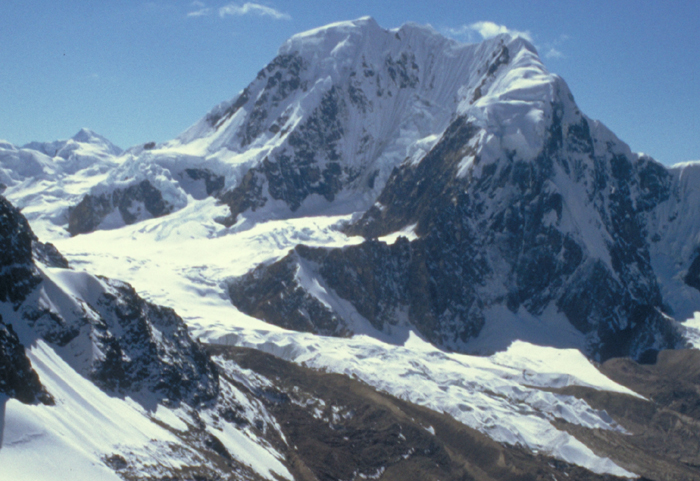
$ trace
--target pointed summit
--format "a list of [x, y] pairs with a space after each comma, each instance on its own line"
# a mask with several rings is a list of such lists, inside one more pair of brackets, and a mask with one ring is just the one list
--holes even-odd
[[93, 143], [97, 140], [103, 141], [107, 141], [107, 139], [88, 128], [82, 128], [71, 138], [78, 142]]
[[[121, 148], [115, 145], [105, 137], [87, 128], [81, 128], [74, 136], [69, 139], [49, 142], [31, 142], [23, 146], [24, 149], [29, 149], [38, 151], [51, 157], [60, 157], [67, 159], [72, 154], [88, 147], [93, 154], [99, 154], [109, 156], [119, 156], [123, 151]], [[93, 152], [96, 147], [100, 152]]]
[[107, 152], [112, 155], [119, 155], [124, 151], [114, 144], [105, 137], [87, 128], [83, 128], [75, 134], [71, 139], [77, 142], [104, 146]]

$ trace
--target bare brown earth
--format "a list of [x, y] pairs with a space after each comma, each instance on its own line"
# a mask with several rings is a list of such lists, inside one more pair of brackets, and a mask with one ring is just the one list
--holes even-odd
[[626, 358], [611, 359], [599, 366], [600, 370], [610, 378], [642, 395], [645, 399], [579, 387], [568, 387], [557, 391], [584, 399], [595, 408], [604, 410], [628, 431], [628, 435], [606, 431], [591, 430], [562, 422], [557, 427], [565, 429], [587, 444], [597, 453], [611, 458], [622, 467], [650, 479], [662, 481], [700, 480], [700, 351], [692, 350], [660, 351], [656, 364], [642, 365]]
[[309, 481], [378, 479], [407, 481], [416, 480], [534, 481], [571, 480], [612, 480], [621, 478], [599, 475], [545, 456], [535, 455], [521, 448], [502, 445], [446, 415], [406, 402], [376, 390], [360, 381], [340, 375], [321, 372], [303, 367], [255, 350], [224, 346], [209, 346], [210, 353], [218, 358], [229, 359], [273, 381], [275, 387], [256, 393], [276, 419], [286, 439], [286, 444], [279, 438], [270, 440], [280, 452], [284, 453], [291, 471], [297, 480]]

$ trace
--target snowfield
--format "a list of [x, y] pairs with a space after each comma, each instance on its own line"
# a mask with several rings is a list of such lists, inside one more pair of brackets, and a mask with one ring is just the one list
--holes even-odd
[[553, 427], [549, 420], [561, 419], [590, 428], [622, 430], [605, 412], [598, 412], [576, 398], [547, 392], [548, 388], [580, 385], [632, 395], [636, 394], [606, 378], [577, 350], [542, 347], [524, 342], [516, 342], [506, 351], [487, 357], [452, 354], [439, 350], [406, 328], [395, 328], [391, 334], [376, 331], [356, 312], [358, 324], [370, 335], [359, 335], [349, 339], [321, 337], [288, 331], [247, 316], [231, 305], [225, 290], [227, 278], [247, 272], [257, 264], [280, 258], [300, 242], [310, 245], [335, 247], [357, 243], [360, 239], [345, 236], [337, 230], [348, 216], [316, 217], [259, 223], [247, 230], [225, 229], [204, 217], [194, 221], [195, 209], [189, 207], [170, 216], [111, 231], [103, 231], [54, 241], [74, 268], [128, 281], [150, 301], [174, 308], [185, 320], [194, 336], [206, 342], [255, 348], [306, 366], [349, 375], [393, 395], [447, 414], [501, 442], [523, 446], [587, 468], [595, 472], [634, 477], [631, 473], [598, 456], [572, 436]]

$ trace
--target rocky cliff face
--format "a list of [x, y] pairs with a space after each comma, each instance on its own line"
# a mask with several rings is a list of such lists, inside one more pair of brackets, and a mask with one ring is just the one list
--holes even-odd
[[26, 356], [24, 348], [11, 325], [6, 325], [0, 315], [0, 393], [28, 404], [34, 403], [38, 401], [47, 404], [52, 404], [53, 400], [41, 383], [37, 374], [33, 369], [29, 360]]
[[97, 229], [107, 216], [113, 213], [118, 215], [122, 223], [128, 225], [145, 218], [157, 217], [169, 214], [172, 208], [163, 198], [162, 193], [147, 180], [143, 180], [139, 183], [123, 189], [115, 189], [109, 194], [94, 195], [88, 194], [73, 208], [69, 210], [68, 219], [68, 232], [72, 235], [91, 232]]
[[[141, 299], [128, 284], [69, 271], [59, 272], [55, 278], [36, 267], [34, 257], [48, 268], [67, 268], [67, 262], [53, 246], [38, 242], [26, 220], [6, 199], [0, 197], [0, 301], [12, 304], [18, 318], [46, 341], [74, 353], [70, 362], [104, 389], [120, 393], [147, 391], [157, 393], [172, 403], [185, 401], [195, 404], [215, 398], [218, 392], [217, 371], [200, 345], [192, 340], [183, 321], [172, 310], [153, 305]], [[8, 390], [27, 402], [40, 395], [38, 379], [23, 354], [24, 349], [11, 325], [1, 324], [2, 356], [7, 362], [3, 378]], [[17, 387], [20, 379], [27, 380], [26, 389]], [[75, 288], [65, 288], [76, 284], [84, 286], [76, 292]]]
[[32, 244], [36, 239], [27, 221], [5, 198], [0, 196], [0, 302], [9, 302], [17, 304], [24, 300], [28, 294], [41, 280], [33, 264], [32, 251]]
[[[128, 284], [104, 278], [100, 279], [77, 273], [68, 272], [59, 274], [60, 282], [74, 282], [84, 284], [77, 299], [74, 292], [68, 295], [57, 290], [57, 278], [47, 277], [36, 294], [21, 306], [18, 312], [25, 323], [43, 339], [71, 354], [67, 360], [77, 370], [107, 391], [123, 394], [145, 392], [154, 394], [163, 402], [177, 405], [183, 401], [193, 406], [216, 398], [219, 388], [217, 371], [199, 343], [192, 340], [183, 321], [174, 311], [143, 301]], [[70, 306], [57, 310], [57, 306]]]
[[[0, 196], [0, 302], [18, 306], [41, 281], [39, 274], [34, 265], [32, 255], [32, 244], [37, 242], [26, 220], [5, 198]], [[11, 325], [6, 325], [0, 315], [0, 392], [26, 403], [42, 402], [51, 403], [51, 397], [44, 389], [25, 354], [24, 349]]]

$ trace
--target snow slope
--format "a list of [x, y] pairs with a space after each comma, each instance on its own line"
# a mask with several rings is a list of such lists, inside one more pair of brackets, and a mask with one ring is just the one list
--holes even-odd
[[[368, 334], [347, 339], [328, 338], [286, 331], [240, 313], [228, 301], [225, 290], [227, 277], [245, 272], [253, 265], [280, 257], [299, 242], [329, 246], [351, 245], [360, 239], [345, 236], [332, 228], [347, 217], [321, 217], [260, 223], [248, 230], [210, 239], [196, 238], [197, 227], [192, 229], [193, 239], [185, 235], [188, 224], [174, 219], [186, 215], [186, 210], [173, 214], [170, 221], [182, 228], [166, 237], [160, 237], [168, 221], [154, 220], [115, 231], [104, 231], [57, 241], [58, 246], [76, 268], [129, 280], [144, 295], [153, 301], [172, 307], [183, 316], [194, 336], [208, 342], [253, 347], [305, 365], [353, 376], [394, 395], [448, 414], [502, 442], [521, 445], [594, 470], [632, 476], [606, 459], [602, 459], [570, 435], [554, 428], [548, 421], [556, 418], [589, 427], [618, 430], [622, 429], [605, 414], [572, 397], [547, 393], [546, 388], [579, 385], [636, 395], [601, 375], [579, 351], [546, 348], [524, 343], [513, 344], [507, 352], [484, 358], [446, 353], [434, 347], [406, 329], [397, 329], [391, 334], [378, 332], [358, 314], [357, 321]], [[129, 252], [128, 256], [114, 255], [123, 249]]]
[[[8, 479], [22, 480], [63, 480], [68, 478], [78, 480], [119, 480], [126, 469], [140, 477], [167, 475], [188, 466], [206, 466], [216, 469], [187, 439], [195, 421], [187, 407], [175, 409], [158, 404], [150, 411], [132, 399], [110, 396], [74, 370], [46, 342], [38, 341], [27, 353], [42, 382], [55, 399], [56, 406], [28, 405], [0, 394], [3, 423], [0, 430], [0, 473]], [[293, 479], [277, 454], [252, 432], [233, 428], [225, 423], [214, 422], [215, 412], [205, 410], [199, 415], [238, 462], [267, 479], [278, 479], [273, 473], [286, 479]], [[230, 384], [223, 389], [244, 406], [249, 413], [260, 413], [261, 406], [250, 402], [245, 395]]]

